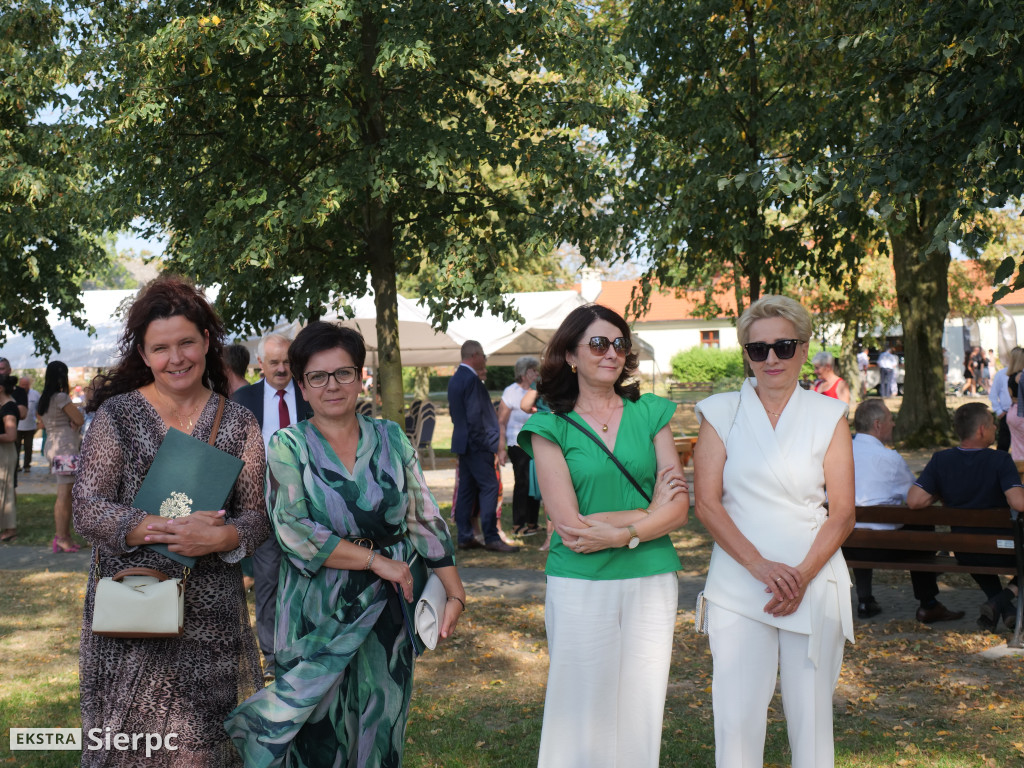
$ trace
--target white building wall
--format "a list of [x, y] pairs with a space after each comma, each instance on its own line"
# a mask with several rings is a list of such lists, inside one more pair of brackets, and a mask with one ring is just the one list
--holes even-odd
[[634, 323], [632, 327], [635, 333], [654, 348], [655, 358], [654, 364], [647, 361], [640, 361], [640, 372], [649, 375], [653, 373], [658, 376], [671, 374], [671, 359], [676, 353], [701, 345], [701, 331], [719, 331], [719, 348], [726, 349], [739, 347], [735, 327], [727, 320], [697, 320], [689, 319], [675, 322]]

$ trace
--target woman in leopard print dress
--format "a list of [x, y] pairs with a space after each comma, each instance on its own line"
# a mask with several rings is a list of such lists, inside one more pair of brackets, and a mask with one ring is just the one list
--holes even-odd
[[[251, 412], [227, 401], [214, 445], [246, 462], [222, 512], [202, 510], [171, 522], [131, 506], [169, 426], [181, 430], [204, 442], [209, 438], [219, 402], [227, 396], [227, 383], [220, 360], [223, 326], [199, 290], [177, 278], [159, 278], [142, 291], [128, 314], [120, 362], [97, 386], [89, 409], [97, 412], [82, 447], [81, 464], [73, 492], [74, 528], [92, 544], [98, 565], [90, 575], [84, 607], [80, 657], [80, 679], [83, 734], [82, 766], [230, 766], [242, 764], [222, 725], [227, 713], [262, 686], [258, 649], [249, 623], [239, 562], [269, 535], [263, 487], [265, 461], [261, 430]], [[96, 580], [130, 567], [150, 567], [180, 578], [184, 566], [145, 545], [165, 542], [172, 551], [198, 558], [187, 579], [183, 637], [171, 639], [125, 639], [94, 636], [91, 630]], [[146, 755], [146, 739], [141, 737], [126, 751], [111, 747], [115, 734], [159, 734], [164, 748]]]

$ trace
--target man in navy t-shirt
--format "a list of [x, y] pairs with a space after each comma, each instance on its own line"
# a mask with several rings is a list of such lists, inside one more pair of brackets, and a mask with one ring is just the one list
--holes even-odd
[[[993, 414], [984, 403], [973, 402], [962, 406], [954, 413], [954, 429], [961, 442], [958, 447], [936, 452], [908, 492], [907, 503], [911, 508], [923, 508], [939, 500], [948, 508], [981, 509], [1009, 506], [1016, 510], [1024, 510], [1024, 490], [1013, 459], [1007, 452], [989, 450], [996, 438], [997, 427]], [[1001, 615], [1007, 628], [1014, 629], [1016, 613], [1013, 601], [1019, 591], [1015, 577], [1004, 590], [998, 574], [971, 574], [988, 599], [981, 607], [978, 623], [984, 629], [995, 630]], [[957, 561], [963, 565], [999, 565], [1014, 568], [1014, 556], [971, 554], [957, 554]], [[968, 532], [985, 529], [959, 527], [953, 531]]]

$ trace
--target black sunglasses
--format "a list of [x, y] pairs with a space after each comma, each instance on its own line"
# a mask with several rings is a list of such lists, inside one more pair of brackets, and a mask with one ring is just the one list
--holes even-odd
[[631, 345], [629, 341], [623, 337], [617, 337], [613, 341], [603, 336], [596, 336], [589, 339], [586, 343], [589, 347], [592, 353], [596, 355], [603, 355], [608, 351], [609, 347], [613, 347], [619, 355], [628, 355], [631, 349]]
[[766, 360], [770, 350], [775, 352], [778, 359], [783, 360], [791, 359], [795, 355], [797, 345], [801, 343], [798, 339], [783, 339], [770, 344], [763, 342], [754, 342], [745, 344], [744, 347], [750, 360], [754, 362], [762, 362]]

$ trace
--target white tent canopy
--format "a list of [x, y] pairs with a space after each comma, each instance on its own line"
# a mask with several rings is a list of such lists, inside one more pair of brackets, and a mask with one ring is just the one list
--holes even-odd
[[96, 333], [92, 337], [85, 331], [72, 326], [69, 320], [59, 318], [55, 310], [47, 308], [48, 320], [61, 350], [45, 356], [36, 356], [33, 336], [17, 334], [10, 337], [0, 346], [0, 354], [9, 359], [13, 369], [44, 369], [50, 360], [59, 360], [71, 367], [108, 367], [114, 364], [118, 357], [118, 341], [123, 329], [123, 320], [117, 310], [124, 300], [135, 295], [136, 290], [96, 290], [82, 292], [85, 322], [94, 327]]
[[[460, 359], [460, 349], [462, 341], [435, 330], [429, 322], [426, 312], [410, 300], [398, 295], [398, 330], [401, 347], [402, 365], [412, 366], [457, 365]], [[324, 315], [321, 319], [358, 330], [363, 336], [367, 350], [366, 364], [371, 367], [378, 366], [377, 353], [379, 346], [376, 328], [377, 317], [373, 293], [368, 293], [360, 297], [347, 299], [346, 303], [353, 313], [353, 318], [345, 317], [343, 313], [333, 312]], [[306, 323], [298, 321], [281, 321], [272, 329], [293, 338]], [[239, 340], [255, 353], [260, 336]]]
[[[519, 325], [502, 320], [495, 315], [473, 316], [464, 317], [450, 324], [448, 332], [461, 340], [474, 339], [480, 341], [491, 365], [514, 365], [519, 358], [525, 355], [540, 357], [550, 339], [568, 314], [578, 307], [588, 303], [578, 292], [571, 290], [508, 294], [507, 298], [524, 318], [525, 323]], [[653, 360], [653, 348], [634, 333], [634, 348], [642, 360]]]
[[[460, 359], [460, 347], [465, 340], [474, 339], [481, 342], [491, 365], [512, 365], [523, 355], [541, 356], [548, 341], [568, 313], [587, 302], [575, 290], [510, 293], [507, 298], [524, 318], [525, 323], [508, 322], [489, 311], [480, 316], [466, 315], [451, 322], [447, 334], [435, 330], [424, 307], [402, 296], [398, 297], [399, 334], [403, 366], [456, 366]], [[123, 329], [123, 318], [117, 310], [124, 301], [135, 295], [135, 290], [83, 291], [84, 318], [96, 331], [93, 337], [49, 311], [49, 320], [61, 349], [47, 356], [36, 356], [32, 336], [13, 335], [0, 348], [0, 355], [9, 358], [13, 369], [42, 369], [51, 360], [58, 359], [73, 367], [105, 368], [115, 364], [118, 354], [118, 341]], [[362, 296], [346, 300], [355, 315], [348, 319], [335, 312], [322, 318], [360, 330], [367, 344], [367, 365], [377, 366], [376, 310], [372, 292]], [[287, 322], [282, 320], [273, 329], [294, 337], [304, 324], [297, 321]], [[634, 335], [635, 347], [642, 359], [652, 359], [651, 347]], [[260, 336], [237, 339], [255, 352]], [[217, 295], [217, 286], [206, 291], [211, 300]]]

